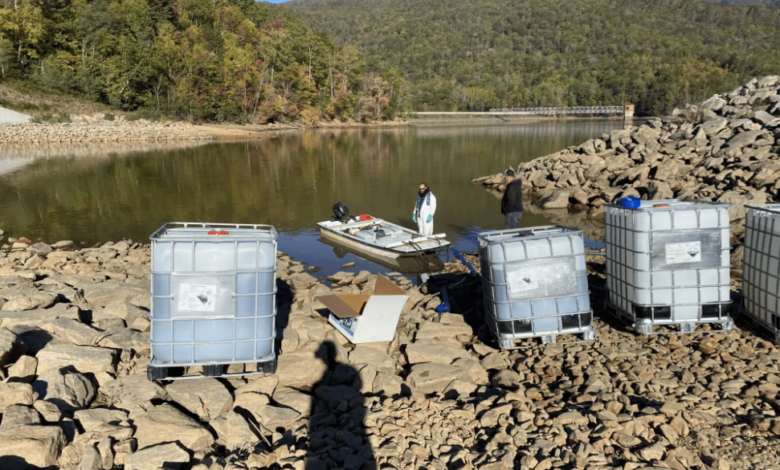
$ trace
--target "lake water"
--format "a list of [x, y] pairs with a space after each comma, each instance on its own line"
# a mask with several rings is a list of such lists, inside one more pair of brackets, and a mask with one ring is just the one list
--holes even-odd
[[[472, 178], [495, 173], [622, 127], [621, 120], [589, 120], [583, 121], [474, 126], [412, 127], [379, 129], [331, 130], [279, 133], [257, 141], [158, 148], [153, 145], [14, 147], [0, 150], [0, 227], [8, 236], [47, 241], [70, 240], [87, 245], [126, 238], [147, 243], [149, 235], [167, 221], [186, 221], [271, 224], [280, 232], [279, 249], [330, 274], [347, 262], [356, 262], [358, 268], [382, 273], [389, 270], [321, 242], [315, 224], [330, 217], [332, 204], [342, 200], [353, 214], [367, 213], [410, 228], [418, 183], [427, 182], [439, 202], [434, 222], [435, 233], [445, 232], [456, 248], [466, 252], [476, 250], [476, 232], [503, 228], [499, 197], [471, 183]], [[520, 225], [533, 226], [556, 222], [582, 223], [583, 218], [527, 208]]]

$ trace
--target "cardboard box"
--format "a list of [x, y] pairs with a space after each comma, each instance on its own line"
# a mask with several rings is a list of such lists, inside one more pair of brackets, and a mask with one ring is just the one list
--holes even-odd
[[353, 344], [392, 341], [394, 337], [401, 312], [408, 298], [404, 290], [397, 286], [386, 277], [378, 275], [375, 288], [373, 294], [338, 294], [318, 297], [316, 298], [330, 310], [329, 322]]

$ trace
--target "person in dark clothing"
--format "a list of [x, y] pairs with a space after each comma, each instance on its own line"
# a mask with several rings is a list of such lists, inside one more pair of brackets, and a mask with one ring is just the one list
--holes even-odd
[[501, 210], [505, 217], [505, 229], [516, 229], [522, 216], [523, 211], [522, 196], [522, 184], [521, 180], [515, 178], [515, 173], [512, 169], [508, 169], [504, 174], [507, 181], [506, 189], [502, 199]]

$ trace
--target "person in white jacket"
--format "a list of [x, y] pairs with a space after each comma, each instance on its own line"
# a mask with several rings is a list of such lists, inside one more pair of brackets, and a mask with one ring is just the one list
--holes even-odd
[[428, 236], [433, 235], [433, 217], [436, 211], [436, 198], [430, 190], [426, 183], [420, 183], [419, 190], [413, 215], [413, 219], [418, 225], [418, 231], [420, 235]]

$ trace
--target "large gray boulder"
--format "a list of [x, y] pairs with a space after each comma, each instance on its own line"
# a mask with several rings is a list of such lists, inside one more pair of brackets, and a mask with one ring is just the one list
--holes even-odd
[[121, 327], [116, 327], [106, 331], [97, 337], [95, 341], [98, 346], [107, 348], [132, 350], [139, 355], [148, 355], [150, 350], [149, 339], [149, 335], [132, 329]]
[[385, 397], [392, 397], [401, 394], [404, 390], [404, 380], [400, 377], [394, 375], [382, 373], [377, 373], [372, 383], [373, 393]]
[[415, 336], [415, 340], [418, 341], [425, 339], [442, 338], [447, 339], [461, 335], [473, 336], [474, 334], [472, 327], [465, 323], [440, 323], [426, 322], [421, 324]]
[[38, 373], [42, 374], [47, 371], [52, 370], [58, 370], [63, 368], [72, 367], [77, 371], [83, 373], [101, 374], [107, 372], [112, 373], [116, 370], [114, 366], [115, 356], [114, 351], [102, 348], [83, 346], [61, 343], [50, 343], [37, 353], [38, 363]]
[[643, 125], [638, 128], [633, 135], [633, 139], [639, 144], [644, 144], [652, 140], [656, 140], [660, 135], [660, 131], [656, 129]]
[[412, 366], [411, 372], [407, 378], [407, 382], [418, 390], [424, 393], [429, 393], [438, 392], [440, 395], [453, 380], [458, 379], [479, 385], [488, 383], [487, 373], [476, 361], [468, 359], [458, 359], [452, 364], [436, 363], [432, 362], [419, 364]]
[[152, 407], [152, 400], [159, 399], [167, 399], [168, 396], [164, 389], [155, 383], [148, 380], [146, 375], [136, 374], [132, 374], [103, 384], [100, 388], [100, 392], [104, 395], [107, 402], [114, 407], [121, 408], [133, 412], [142, 412]]
[[7, 312], [14, 312], [38, 309], [45, 309], [50, 307], [56, 303], [57, 296], [53, 294], [44, 292], [27, 292], [22, 294], [14, 295], [7, 299], [0, 310]]
[[756, 142], [759, 137], [767, 132], [764, 130], [760, 129], [751, 131], [743, 132], [735, 135], [728, 141], [726, 145], [731, 148], [740, 149], [751, 145]]
[[26, 348], [18, 339], [16, 334], [5, 328], [0, 328], [0, 368], [9, 363], [14, 354], [18, 354], [23, 353]]
[[717, 95], [713, 95], [712, 97], [700, 104], [700, 107], [704, 109], [708, 109], [712, 111], [719, 111], [727, 104], [726, 100]]
[[128, 303], [139, 306], [149, 308], [150, 304], [148, 289], [142, 286], [130, 283], [109, 280], [101, 283], [84, 286], [84, 297], [86, 301], [94, 307], [104, 307], [113, 304]]
[[349, 361], [353, 364], [368, 364], [374, 366], [378, 372], [395, 373], [395, 361], [386, 353], [370, 346], [358, 346], [349, 353]]
[[7, 470], [27, 469], [29, 465], [35, 468], [43, 468], [55, 465], [66, 442], [65, 434], [61, 428], [57, 426], [28, 425], [16, 427], [8, 431], [0, 431], [0, 468]]
[[37, 400], [33, 405], [33, 406], [44, 420], [49, 423], [56, 423], [60, 421], [62, 417], [62, 413], [60, 409], [55, 405], [44, 400]]
[[430, 340], [432, 341], [422, 341], [407, 345], [405, 352], [409, 364], [414, 364], [430, 362], [437, 362], [451, 364], [456, 358], [469, 358], [470, 354], [459, 345], [454, 344], [450, 342]]
[[278, 359], [278, 366], [276, 374], [278, 376], [280, 385], [294, 387], [306, 390], [311, 390], [313, 385], [320, 381], [323, 377], [328, 368], [327, 361], [327, 347], [323, 344], [318, 344], [314, 342], [310, 342], [292, 353], [280, 355]]
[[39, 396], [39, 399], [46, 400], [56, 405], [63, 411], [71, 411], [88, 407], [94, 398], [96, 392], [95, 387], [90, 379], [72, 369], [49, 370], [39, 375], [37, 379], [33, 384], [33, 388]]
[[126, 302], [119, 303], [114, 303], [92, 313], [97, 318], [106, 318], [108, 317], [124, 319], [128, 324], [136, 318], [148, 318], [149, 314], [148, 310]]
[[102, 459], [99, 452], [95, 446], [90, 444], [86, 446], [84, 453], [78, 467], [78, 470], [102, 470]]
[[301, 415], [296, 411], [290, 408], [267, 405], [262, 410], [260, 421], [268, 430], [275, 430], [278, 428], [289, 429], [291, 424], [296, 421]]
[[561, 190], [556, 190], [550, 194], [541, 198], [538, 202], [539, 206], [545, 209], [563, 209], [568, 208], [569, 204], [570, 192]]
[[727, 118], [721, 117], [717, 117], [705, 121], [701, 124], [700, 129], [704, 131], [706, 135], [711, 137], [715, 135], [727, 126], [729, 122]]
[[235, 390], [235, 395], [238, 396], [244, 393], [259, 393], [270, 397], [279, 384], [279, 377], [276, 375], [264, 375], [262, 376], [249, 377], [249, 382], [245, 385]]
[[7, 407], [2, 415], [2, 421], [0, 424], [0, 433], [7, 431], [19, 426], [30, 425], [36, 425], [41, 423], [40, 415], [34, 408], [23, 405], [11, 405]]
[[83, 346], [93, 346], [97, 337], [102, 333], [100, 331], [76, 320], [68, 318], [57, 318], [49, 322], [41, 322], [40, 325], [42, 329], [72, 344]]
[[190, 459], [190, 454], [178, 443], [171, 442], [145, 448], [133, 453], [127, 460], [124, 466], [125, 470], [144, 470], [160, 468], [165, 464], [178, 463], [187, 463]]
[[243, 416], [233, 411], [229, 411], [224, 415], [210, 422], [210, 426], [216, 431], [218, 437], [216, 442], [220, 445], [224, 446], [229, 450], [233, 450], [250, 447], [258, 442], [259, 439]]
[[208, 422], [221, 416], [228, 412], [233, 407], [233, 396], [219, 380], [212, 378], [201, 378], [195, 383], [185, 380], [175, 381], [169, 385], [165, 389], [172, 399], [186, 409], [199, 417], [203, 421]]
[[93, 408], [89, 409], [79, 410], [74, 413], [75, 419], [87, 433], [98, 430], [106, 425], [129, 426], [128, 417], [128, 413], [122, 410], [103, 408]]
[[163, 404], [152, 408], [136, 417], [134, 423], [136, 430], [135, 436], [139, 449], [171, 442], [175, 442], [194, 453], [208, 453], [215, 443], [214, 437], [208, 429], [198, 422], [169, 404]]
[[773, 120], [777, 118], [773, 115], [765, 111], [760, 110], [755, 112], [754, 119], [764, 125], [766, 125], [773, 121]]
[[38, 397], [32, 386], [29, 384], [17, 382], [0, 382], [0, 414], [5, 412], [6, 408], [11, 405], [32, 405]]
[[264, 393], [245, 392], [243, 393], [237, 393], [233, 405], [233, 409], [238, 412], [243, 413], [247, 412], [254, 416], [257, 422], [261, 422], [265, 408], [270, 405], [270, 397]]
[[294, 410], [304, 416], [309, 416], [311, 412], [313, 397], [310, 395], [289, 387], [280, 387], [275, 390], [273, 394], [273, 401], [283, 406]]
[[75, 320], [79, 320], [80, 316], [80, 311], [78, 307], [66, 304], [56, 304], [48, 309], [42, 309], [14, 312], [0, 312], [0, 326], [13, 330], [15, 326], [33, 326], [37, 327], [43, 323], [54, 320], [58, 318], [69, 318]]

